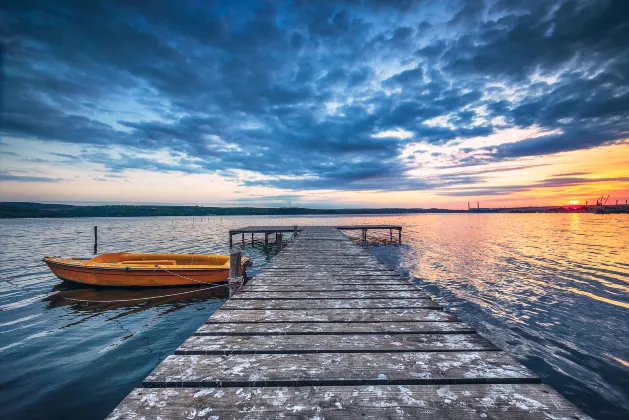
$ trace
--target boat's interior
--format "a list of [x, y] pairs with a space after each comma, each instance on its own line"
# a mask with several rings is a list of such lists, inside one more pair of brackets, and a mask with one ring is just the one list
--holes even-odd
[[86, 265], [109, 263], [114, 263], [131, 266], [160, 265], [173, 265], [218, 266], [229, 266], [229, 256], [217, 255], [185, 254], [146, 254], [124, 253], [109, 253], [97, 256], [89, 260]]

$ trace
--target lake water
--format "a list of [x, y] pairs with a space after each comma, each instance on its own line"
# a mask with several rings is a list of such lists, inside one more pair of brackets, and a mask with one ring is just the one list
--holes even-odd
[[[215, 290], [181, 289], [134, 291], [72, 287], [55, 278], [40, 260], [45, 255], [89, 256], [93, 246], [93, 225], [99, 227], [99, 253], [119, 251], [228, 254], [228, 229], [250, 225], [402, 224], [404, 245], [385, 245], [389, 233], [371, 234], [369, 248], [379, 259], [412, 278], [462, 319], [538, 374], [543, 380], [597, 419], [629, 419], [629, 218], [625, 215], [564, 214], [426, 214], [416, 215], [341, 217], [239, 217], [44, 219], [0, 220], [0, 383], [0, 418], [99, 419], [107, 415], [155, 366], [183, 342], [227, 299], [224, 294]], [[256, 265], [247, 271], [254, 276], [272, 256], [274, 251], [259, 242], [252, 246], [249, 237], [243, 251]], [[141, 298], [183, 292], [192, 292], [145, 301], [89, 303], [76, 300], [100, 301]], [[9, 282], [5, 281], [31, 267], [31, 271]]]

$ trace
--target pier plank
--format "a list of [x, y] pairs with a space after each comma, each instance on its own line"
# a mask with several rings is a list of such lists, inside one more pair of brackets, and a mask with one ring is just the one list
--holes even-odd
[[570, 420], [592, 420], [548, 386], [535, 384], [502, 384], [498, 385], [466, 385], [348, 386], [226, 388], [136, 389], [109, 415], [108, 420], [151, 418], [248, 419], [253, 420], [273, 418], [300, 419], [310, 418], [343, 419], [361, 418], [367, 420], [391, 419], [448, 420], [506, 419], [531, 420], [553, 419]]
[[302, 299], [298, 300], [290, 299], [257, 300], [247, 299], [231, 299], [222, 306], [220, 310], [271, 309], [277, 309], [289, 310], [302, 309], [372, 309], [387, 308], [392, 309], [419, 308], [442, 309], [440, 305], [428, 298], [410, 299], [385, 299], [315, 299]]
[[310, 281], [333, 283], [343, 283], [356, 282], [387, 283], [387, 282], [408, 283], [409, 280], [398, 275], [356, 275], [346, 274], [328, 275], [300, 273], [298, 274], [288, 272], [286, 273], [272, 273], [264, 273], [255, 277], [256, 280], [274, 280], [289, 281], [295, 284], [301, 284]]
[[406, 282], [397, 282], [389, 284], [375, 283], [376, 284], [354, 283], [345, 284], [341, 283], [331, 283], [323, 284], [319, 283], [305, 284], [273, 283], [269, 281], [263, 281], [261, 282], [250, 282], [241, 289], [241, 292], [260, 293], [283, 291], [288, 289], [297, 292], [315, 291], [319, 292], [323, 289], [330, 291], [403, 291], [421, 290], [414, 285]]
[[247, 291], [242, 291], [235, 295], [232, 299], [257, 299], [261, 300], [284, 299], [371, 299], [375, 298], [380, 299], [425, 299], [430, 297], [428, 295], [417, 290], [375, 291], [349, 291], [328, 290], [324, 291], [268, 291], [264, 293], [258, 293]]
[[248, 354], [223, 356], [177, 355], [168, 356], [146, 379], [143, 384], [148, 387], [221, 386], [226, 387], [273, 386], [346, 385], [373, 385], [493, 383], [539, 383], [539, 378], [528, 369], [502, 352], [470, 352], [357, 353], [275, 354]]
[[462, 322], [416, 322], [412, 321], [406, 322], [287, 322], [265, 323], [258, 322], [244, 323], [208, 323], [196, 330], [195, 335], [301, 335], [305, 334], [314, 335], [344, 335], [367, 334], [448, 334], [475, 333], [474, 329]]
[[280, 322], [298, 323], [303, 322], [344, 322], [348, 323], [359, 322], [375, 323], [380, 322], [454, 322], [459, 320], [453, 315], [445, 312], [426, 309], [409, 308], [405, 309], [344, 309], [330, 310], [310, 309], [303, 310], [288, 311], [280, 310], [219, 310], [208, 319], [208, 323], [263, 322], [275, 323]]
[[314, 339], [311, 335], [248, 335], [210, 336], [192, 336], [174, 352], [178, 355], [219, 355], [242, 354], [326, 353], [375, 353], [449, 351], [498, 351], [497, 347], [478, 334], [400, 334], [322, 335]]

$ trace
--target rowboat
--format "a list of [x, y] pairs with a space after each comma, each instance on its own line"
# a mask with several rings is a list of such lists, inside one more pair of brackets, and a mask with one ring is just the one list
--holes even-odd
[[[43, 260], [57, 277], [63, 280], [90, 285], [104, 286], [151, 287], [201, 285], [211, 283], [227, 282], [229, 276], [230, 260], [229, 256], [217, 255], [189, 254], [146, 254], [124, 253], [110, 253], [97, 256], [90, 259], [82, 258], [45, 257]], [[251, 263], [248, 258], [242, 258], [241, 274]]]

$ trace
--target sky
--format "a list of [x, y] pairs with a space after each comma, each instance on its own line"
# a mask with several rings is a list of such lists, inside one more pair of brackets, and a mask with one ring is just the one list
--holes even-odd
[[490, 207], [566, 204], [573, 200], [594, 202], [600, 194], [624, 201], [629, 194], [629, 1], [477, 0], [192, 1], [73, 0], [0, 1], [0, 201], [156, 203], [232, 206], [381, 207], [466, 208], [469, 201]]

